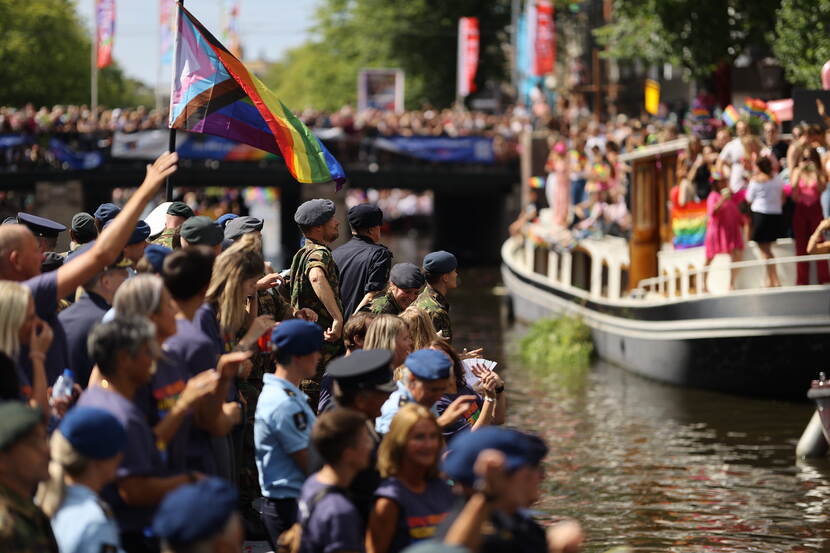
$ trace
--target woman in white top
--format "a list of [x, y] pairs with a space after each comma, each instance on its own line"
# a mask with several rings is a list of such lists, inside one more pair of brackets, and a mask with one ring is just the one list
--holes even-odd
[[[752, 232], [751, 239], [756, 242], [765, 260], [773, 259], [772, 245], [782, 234], [783, 183], [773, 172], [772, 162], [769, 157], [761, 156], [755, 162], [756, 170], [749, 183], [746, 196], [747, 201], [751, 204], [752, 218]], [[767, 267], [767, 278], [764, 286], [776, 287], [780, 285], [775, 265], [770, 263]]]

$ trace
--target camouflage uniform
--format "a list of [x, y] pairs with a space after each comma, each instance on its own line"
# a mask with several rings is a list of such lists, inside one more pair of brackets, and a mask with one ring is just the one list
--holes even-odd
[[442, 336], [452, 343], [452, 331], [449, 313], [450, 307], [446, 297], [429, 285], [427, 285], [418, 297], [413, 304], [414, 305], [429, 314], [436, 331], [440, 331]]
[[149, 243], [160, 245], [172, 249], [177, 249], [181, 247], [180, 236], [180, 232], [179, 228], [165, 228], [157, 237]]
[[0, 486], [0, 551], [20, 553], [58, 553], [58, 547], [52, 531], [50, 520], [30, 499], [21, 497], [5, 486]]
[[387, 314], [396, 315], [400, 314], [403, 310], [394, 297], [391, 291], [387, 290], [384, 294], [375, 298], [370, 302], [362, 307], [359, 311], [370, 312], [376, 314]]
[[[340, 294], [339, 270], [333, 258], [331, 250], [326, 246], [307, 239], [304, 247], [297, 252], [293, 258], [290, 271], [291, 297], [291, 307], [295, 309], [308, 308], [315, 312], [318, 317], [317, 324], [324, 330], [330, 328], [333, 322], [333, 318], [328, 311], [313, 289], [308, 274], [311, 269], [318, 267], [323, 270], [341, 313], [343, 309]], [[342, 337], [335, 342], [324, 342], [321, 352], [322, 356], [317, 368], [317, 374], [314, 380], [304, 380], [301, 385], [302, 391], [308, 395], [312, 405], [316, 407], [319, 394], [319, 383], [325, 366], [331, 359], [344, 352], [344, 345]]]

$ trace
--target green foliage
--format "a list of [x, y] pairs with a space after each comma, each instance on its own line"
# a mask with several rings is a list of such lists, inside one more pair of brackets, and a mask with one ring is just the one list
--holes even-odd
[[550, 374], [554, 374], [567, 380], [574, 380], [585, 374], [590, 364], [593, 353], [593, 346], [590, 328], [580, 319], [567, 316], [563, 316], [553, 319], [543, 319], [535, 322], [520, 343], [520, 357], [526, 365]]
[[820, 70], [823, 65], [830, 57], [830, 0], [781, 0], [781, 6], [776, 15], [776, 29], [777, 39], [773, 45], [775, 55], [785, 69], [787, 79], [793, 83], [804, 87], [816, 89], [821, 88]]

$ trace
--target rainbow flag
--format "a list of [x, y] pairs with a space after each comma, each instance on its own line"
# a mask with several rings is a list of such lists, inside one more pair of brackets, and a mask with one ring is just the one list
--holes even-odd
[[744, 101], [745, 109], [748, 113], [750, 117], [756, 117], [766, 121], [771, 121], [777, 123], [777, 117], [773, 111], [768, 107], [767, 103], [759, 99], [749, 98]]
[[537, 189], [541, 189], [545, 188], [545, 181], [544, 177], [534, 176], [533, 177], [529, 177], [528, 182], [530, 188]]
[[276, 154], [281, 154], [294, 178], [301, 183], [323, 183], [335, 181], [338, 191], [346, 180], [344, 170], [316, 136], [251, 72], [234, 56], [187, 10], [179, 4], [178, 29], [175, 52], [175, 66], [171, 92], [169, 128], [219, 136], [233, 140]]
[[740, 118], [740, 115], [736, 108], [730, 103], [724, 110], [720, 118], [730, 127], [735, 125]]
[[671, 218], [671, 224], [673, 236], [672, 242], [676, 249], [683, 249], [695, 247], [703, 245], [705, 237], [707, 219], [706, 204], [705, 200], [700, 202], [688, 202], [682, 206], [677, 203], [672, 203]]

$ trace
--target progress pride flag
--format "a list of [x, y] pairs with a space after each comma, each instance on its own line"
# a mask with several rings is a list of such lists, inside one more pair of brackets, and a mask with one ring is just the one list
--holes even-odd
[[111, 64], [115, 30], [115, 0], [96, 0], [96, 32], [97, 68], [101, 69]]
[[556, 52], [554, 18], [554, 7], [551, 1], [545, 0], [538, 0], [535, 6], [536, 15], [535, 20], [535, 28], [533, 49], [534, 51], [534, 63], [533, 72], [535, 76], [542, 76], [554, 71]]
[[479, 23], [477, 18], [473, 17], [461, 17], [459, 21], [458, 55], [457, 72], [457, 97], [465, 97], [476, 90], [475, 79], [479, 58]]

